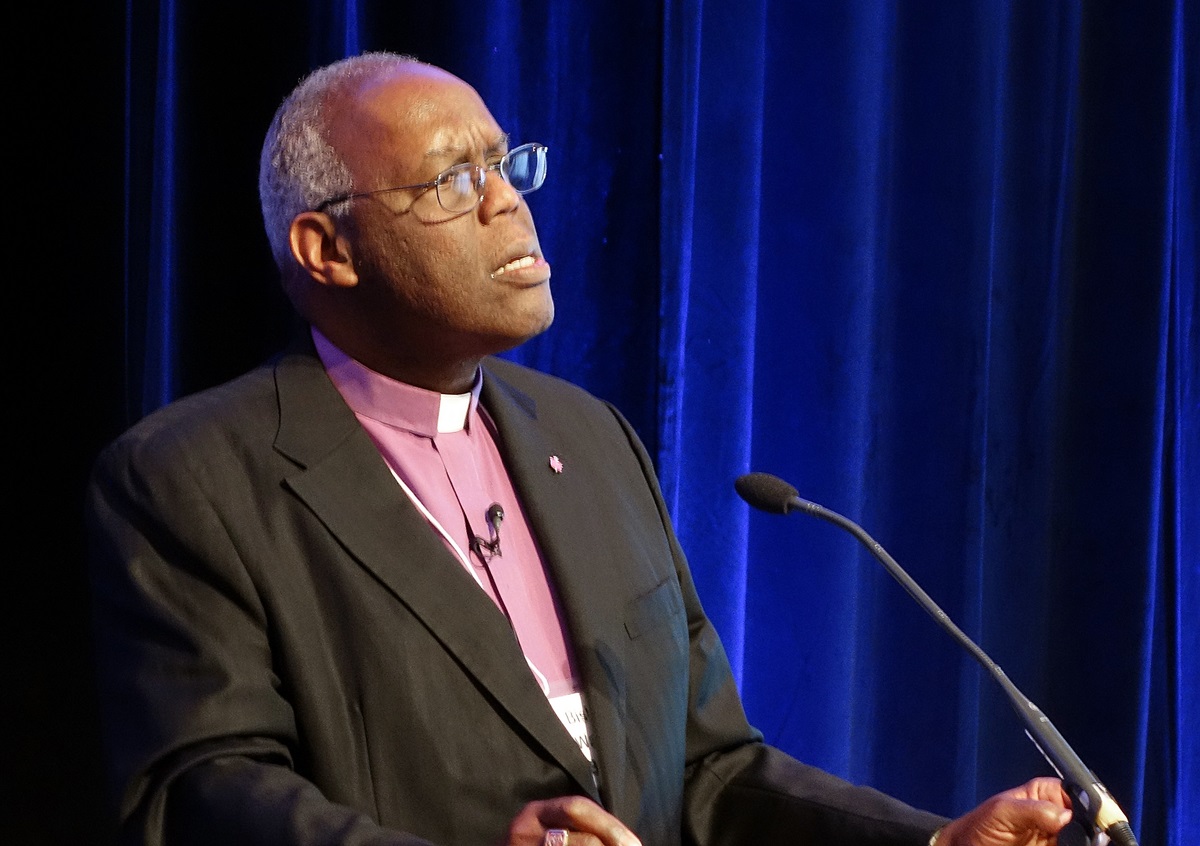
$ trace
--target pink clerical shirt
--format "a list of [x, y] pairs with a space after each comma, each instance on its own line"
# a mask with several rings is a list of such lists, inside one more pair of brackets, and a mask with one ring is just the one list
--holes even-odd
[[[375, 443], [405, 491], [443, 540], [510, 622], [528, 662], [541, 687], [563, 718], [577, 720], [579, 715], [564, 715], [562, 708], [582, 708], [579, 685], [557, 598], [537, 545], [497, 449], [491, 421], [478, 402], [483, 377], [480, 371], [470, 394], [445, 395], [404, 384], [373, 371], [345, 355], [316, 330], [312, 332], [317, 351], [333, 383]], [[497, 536], [487, 514], [494, 503], [503, 509], [497, 554], [471, 542], [474, 537], [491, 543]], [[576, 737], [590, 759], [586, 737]]]

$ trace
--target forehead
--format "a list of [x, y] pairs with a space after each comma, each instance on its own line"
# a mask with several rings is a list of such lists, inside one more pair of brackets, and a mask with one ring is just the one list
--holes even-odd
[[457, 77], [436, 68], [413, 65], [403, 67], [362, 85], [348, 97], [345, 110], [338, 109], [338, 119], [334, 125], [337, 146], [342, 150], [352, 168], [366, 167], [385, 159], [409, 168], [423, 169], [430, 160], [485, 152], [503, 139], [502, 131], [475, 90]]

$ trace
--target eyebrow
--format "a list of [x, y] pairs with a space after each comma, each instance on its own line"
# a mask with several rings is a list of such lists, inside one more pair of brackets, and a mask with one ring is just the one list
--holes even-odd
[[[463, 155], [469, 151], [466, 147], [448, 147], [430, 150], [425, 154], [427, 159], [450, 158]], [[485, 156], [492, 155], [507, 149], [511, 136], [507, 133], [503, 133], [495, 138], [490, 145], [484, 152]]]

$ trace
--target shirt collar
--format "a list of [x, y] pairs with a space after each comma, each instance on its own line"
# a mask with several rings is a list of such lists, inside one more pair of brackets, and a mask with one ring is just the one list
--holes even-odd
[[428, 437], [469, 428], [469, 421], [477, 409], [482, 382], [482, 369], [477, 369], [471, 392], [460, 394], [444, 394], [403, 383], [372, 370], [344, 353], [314, 327], [311, 331], [317, 352], [332, 382], [354, 413], [382, 423]]

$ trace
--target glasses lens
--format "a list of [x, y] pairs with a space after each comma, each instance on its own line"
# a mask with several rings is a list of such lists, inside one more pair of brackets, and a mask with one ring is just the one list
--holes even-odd
[[483, 178], [483, 170], [476, 165], [465, 163], [450, 168], [439, 175], [436, 189], [439, 202], [446, 211], [453, 212], [469, 211], [477, 204], [481, 194]]
[[547, 165], [547, 148], [539, 144], [527, 144], [518, 147], [509, 152], [501, 162], [501, 174], [513, 187], [517, 192], [523, 194], [536, 190], [541, 187], [545, 180]]

